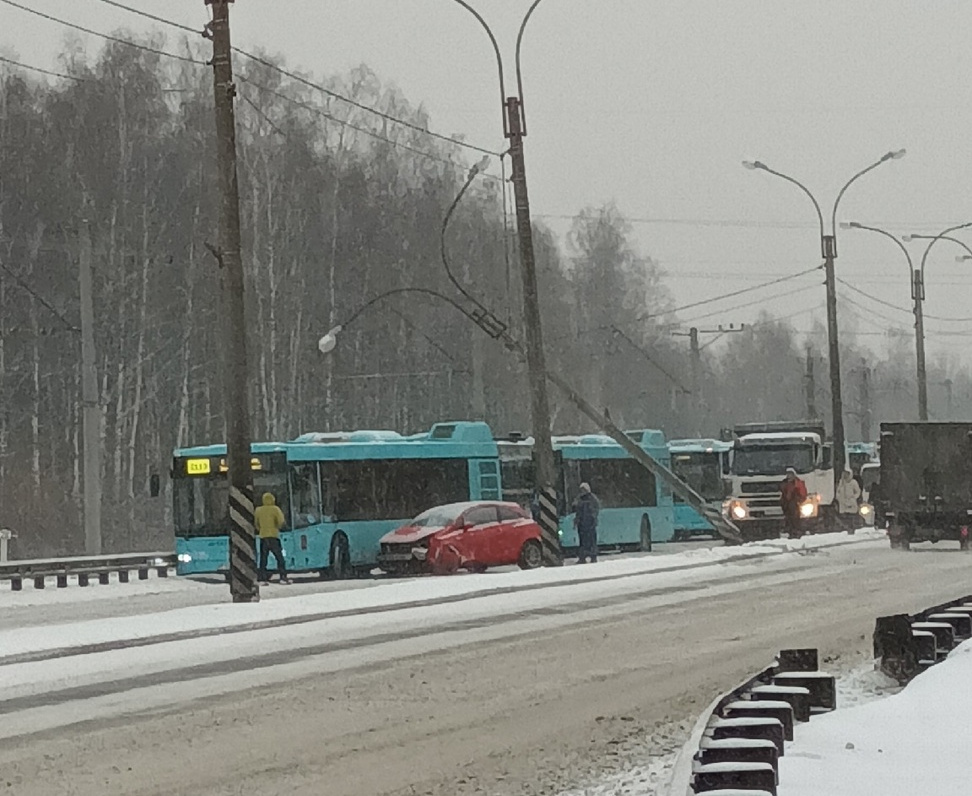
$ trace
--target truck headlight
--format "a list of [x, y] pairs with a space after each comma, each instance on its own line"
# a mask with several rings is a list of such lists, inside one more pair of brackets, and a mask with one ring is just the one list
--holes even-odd
[[731, 501], [729, 504], [729, 514], [733, 520], [743, 520], [749, 515], [745, 504], [739, 501]]
[[873, 507], [869, 504], [865, 504], [860, 505], [859, 511], [860, 515], [865, 518], [873, 514]]
[[800, 517], [804, 519], [815, 517], [818, 511], [818, 503], [819, 497], [815, 494], [807, 498], [804, 502], [800, 504], [799, 509]]

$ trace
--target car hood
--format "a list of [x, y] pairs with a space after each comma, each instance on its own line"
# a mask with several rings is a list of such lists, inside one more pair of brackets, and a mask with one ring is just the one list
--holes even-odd
[[399, 528], [385, 535], [381, 538], [380, 543], [401, 544], [416, 543], [445, 530], [445, 526], [415, 526], [407, 525]]

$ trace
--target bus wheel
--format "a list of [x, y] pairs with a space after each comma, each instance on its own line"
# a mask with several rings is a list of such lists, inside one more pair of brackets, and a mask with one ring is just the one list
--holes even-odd
[[520, 568], [526, 570], [539, 568], [543, 562], [543, 557], [541, 545], [536, 539], [529, 539], [524, 544], [521, 550], [518, 562]]
[[350, 562], [349, 548], [347, 538], [341, 533], [337, 533], [332, 539], [330, 550], [330, 570], [332, 579], [339, 580], [350, 578], [353, 572]]
[[652, 532], [650, 520], [647, 515], [643, 515], [641, 520], [640, 533], [640, 550], [643, 552], [651, 552], [653, 543], [652, 536]]

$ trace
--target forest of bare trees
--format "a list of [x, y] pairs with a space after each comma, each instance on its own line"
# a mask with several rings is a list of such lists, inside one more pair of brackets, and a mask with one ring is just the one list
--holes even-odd
[[[81, 549], [81, 422], [78, 265], [80, 224], [91, 229], [94, 251], [97, 366], [102, 417], [105, 550], [170, 548], [168, 495], [149, 497], [149, 476], [167, 473], [173, 447], [222, 440], [220, 272], [206, 245], [217, 238], [211, 73], [204, 67], [112, 43], [96, 57], [70, 46], [62, 61], [67, 78], [38, 77], [6, 65], [0, 75], [0, 524], [18, 532], [17, 556], [75, 553]], [[431, 123], [424, 112], [363, 67], [325, 84], [360, 105], [351, 105], [254, 60], [239, 59], [238, 129], [251, 359], [251, 406], [255, 439], [285, 439], [310, 430], [389, 428], [412, 433], [443, 419], [484, 418], [499, 433], [530, 430], [525, 376], [517, 362], [450, 307], [412, 296], [393, 297], [360, 319], [328, 360], [315, 350], [320, 335], [378, 292], [407, 285], [450, 291], [439, 257], [439, 235], [444, 215], [477, 155], [422, 131]], [[583, 393], [625, 427], [662, 427], [668, 436], [711, 435], [739, 420], [803, 417], [810, 400], [824, 416], [830, 404], [819, 337], [812, 337], [817, 390], [807, 395], [805, 341], [786, 322], [767, 318], [702, 350], [694, 372], [684, 332], [696, 317], [675, 311], [661, 266], [632, 245], [629, 227], [617, 207], [580, 208], [564, 241], [539, 224], [535, 230], [548, 359]], [[455, 212], [446, 240], [461, 281], [520, 335], [519, 275], [501, 179], [478, 178]], [[858, 347], [847, 333], [844, 353], [848, 439], [882, 420], [915, 417], [913, 342], [910, 337], [888, 337], [880, 353]], [[971, 375], [942, 361], [930, 365], [932, 392], [932, 415], [972, 415]], [[555, 431], [587, 430], [587, 424], [552, 394]], [[376, 107], [411, 126], [398, 125], [359, 107]], [[859, 386], [866, 366], [871, 407]]]

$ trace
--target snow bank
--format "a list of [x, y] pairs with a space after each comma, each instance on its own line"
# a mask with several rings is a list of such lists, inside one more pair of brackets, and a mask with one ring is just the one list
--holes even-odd
[[972, 767], [968, 759], [968, 736], [972, 710], [972, 642], [966, 642], [952, 652], [948, 659], [920, 675], [901, 692], [886, 698], [816, 717], [808, 724], [801, 724], [780, 765], [779, 796], [858, 796], [862, 794], [885, 794], [897, 796], [968, 796], [972, 791]]
[[[372, 588], [308, 594], [270, 600], [257, 604], [216, 603], [141, 615], [134, 622], [131, 617], [90, 620], [36, 628], [16, 628], [0, 632], [0, 662], [5, 658], [73, 646], [112, 643], [123, 640], [152, 638], [174, 634], [204, 634], [216, 629], [247, 628], [262, 624], [399, 608], [409, 604], [458, 601], [470, 598], [576, 584], [588, 584], [749, 560], [756, 557], [805, 552], [822, 547], [871, 541], [883, 537], [883, 532], [863, 531], [851, 536], [845, 533], [819, 535], [796, 540], [775, 540], [732, 547], [709, 548], [662, 556], [647, 555], [604, 560], [595, 565], [495, 573], [466, 577], [423, 578], [383, 583]], [[229, 600], [228, 590], [222, 588], [219, 599]], [[9, 593], [0, 595], [1, 610]]]

